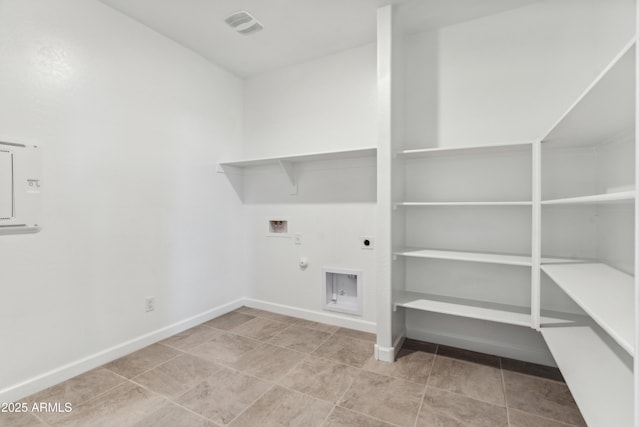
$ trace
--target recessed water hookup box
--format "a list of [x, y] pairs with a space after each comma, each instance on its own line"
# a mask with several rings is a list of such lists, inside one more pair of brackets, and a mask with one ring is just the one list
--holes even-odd
[[323, 297], [323, 309], [325, 310], [358, 315], [362, 315], [362, 272], [358, 270], [327, 268], [323, 268], [323, 284], [324, 288]]

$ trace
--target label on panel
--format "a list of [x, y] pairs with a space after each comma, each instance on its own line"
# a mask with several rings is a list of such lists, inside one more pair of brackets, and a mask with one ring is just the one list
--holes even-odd
[[13, 154], [8, 151], [0, 150], [0, 222], [8, 220], [13, 217], [14, 210], [13, 201], [14, 203], [13, 186]]

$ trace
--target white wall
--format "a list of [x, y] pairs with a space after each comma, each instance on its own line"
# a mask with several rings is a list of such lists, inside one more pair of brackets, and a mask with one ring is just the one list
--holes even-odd
[[407, 147], [479, 145], [533, 140], [542, 138], [585, 89], [634, 35], [634, 2], [630, 0], [559, 0], [538, 2], [532, 5], [444, 28], [440, 30], [414, 34], [406, 38], [405, 130]]
[[[319, 162], [297, 166], [299, 185], [298, 195], [288, 195], [282, 174], [277, 170], [260, 170], [245, 178], [245, 198], [251, 232], [248, 256], [251, 262], [250, 297], [271, 305], [273, 309], [319, 319], [326, 313], [322, 311], [322, 267], [355, 268], [363, 271], [363, 316], [338, 315], [323, 319], [374, 332], [376, 305], [376, 251], [360, 249], [359, 236], [375, 236], [376, 167], [375, 159]], [[375, 44], [364, 46], [248, 79], [245, 83], [245, 128], [244, 155], [249, 158], [377, 146], [376, 59]], [[266, 221], [271, 216], [288, 218], [291, 232], [302, 234], [302, 245], [295, 245], [292, 239], [265, 237]], [[308, 257], [310, 265], [304, 272], [297, 267], [300, 256]]]
[[[3, 0], [0, 5], [0, 139], [35, 139], [43, 149], [44, 178], [43, 231], [34, 235], [0, 236], [0, 347], [0, 401], [10, 401], [127, 350], [117, 346], [166, 327], [188, 319], [238, 299], [246, 294], [246, 267], [241, 257], [242, 209], [232, 188], [214, 169], [219, 157], [238, 156], [242, 137], [242, 81], [161, 36], [94, 0]], [[144, 297], [156, 296], [156, 311], [144, 312]], [[144, 344], [144, 339], [127, 347]], [[45, 375], [33, 383], [30, 379]]]

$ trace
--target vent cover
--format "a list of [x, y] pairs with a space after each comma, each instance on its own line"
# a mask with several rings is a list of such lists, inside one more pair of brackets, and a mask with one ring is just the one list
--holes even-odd
[[225, 19], [225, 22], [239, 33], [246, 35], [254, 33], [259, 31], [263, 29], [263, 25], [253, 16], [249, 13], [245, 11], [240, 11], [234, 13]]

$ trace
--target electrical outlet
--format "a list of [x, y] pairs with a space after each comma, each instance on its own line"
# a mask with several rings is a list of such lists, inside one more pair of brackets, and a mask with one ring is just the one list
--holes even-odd
[[294, 236], [294, 244], [297, 245], [301, 245], [302, 243], [302, 234], [300, 233], [295, 233]]
[[360, 237], [361, 248], [364, 249], [373, 249], [374, 247], [374, 242], [373, 237], [369, 236], [362, 236], [364, 237]]
[[145, 299], [145, 311], [147, 312], [154, 311], [155, 309], [155, 297], [148, 297], [146, 298]]

